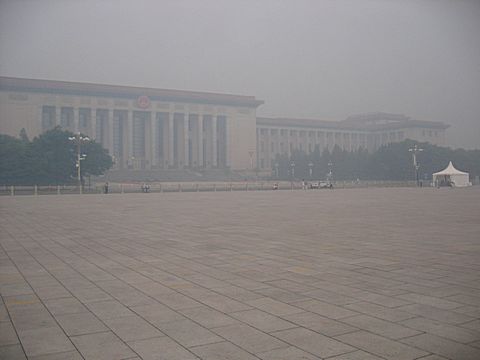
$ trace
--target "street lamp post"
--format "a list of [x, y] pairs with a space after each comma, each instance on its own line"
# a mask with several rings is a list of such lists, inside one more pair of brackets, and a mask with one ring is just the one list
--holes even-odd
[[308, 163], [309, 171], [309, 175], [311, 180], [312, 180], [313, 168], [314, 164], [311, 162]]
[[332, 170], [333, 164], [330, 160], [327, 165], [328, 165], [329, 171], [327, 175], [329, 185], [333, 184], [332, 183], [332, 179], [333, 175]]
[[76, 162], [77, 174], [79, 190], [79, 193], [82, 194], [81, 172], [81, 161], [85, 159], [86, 155], [81, 153], [81, 147], [82, 143], [84, 143], [90, 140], [88, 137], [84, 137], [79, 132], [72, 137], [68, 137], [69, 140], [74, 142], [77, 148], [77, 157]]
[[248, 154], [249, 152], [250, 162], [250, 167], [253, 172], [254, 167], [253, 164], [253, 158], [254, 152], [253, 150], [249, 150]]
[[422, 152], [424, 149], [418, 147], [417, 144], [413, 145], [415, 146], [407, 151], [412, 152], [413, 164], [415, 172], [415, 178], [416, 184], [418, 187], [419, 182], [418, 175], [419, 166], [416, 155], [417, 155], [418, 152]]

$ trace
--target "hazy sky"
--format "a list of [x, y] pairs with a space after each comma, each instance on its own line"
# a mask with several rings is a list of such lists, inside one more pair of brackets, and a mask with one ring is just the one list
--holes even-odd
[[257, 112], [263, 116], [302, 117], [330, 120], [341, 120], [352, 114], [379, 111], [402, 113], [417, 119], [443, 121], [452, 125], [447, 134], [450, 146], [480, 147], [480, 0], [243, 0], [30, 0], [0, 0], [0, 76], [11, 76], [244, 94], [253, 95], [266, 102]]

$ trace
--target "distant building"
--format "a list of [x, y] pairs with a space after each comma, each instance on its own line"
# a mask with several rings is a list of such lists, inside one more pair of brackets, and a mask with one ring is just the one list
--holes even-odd
[[17, 136], [23, 127], [31, 138], [58, 125], [73, 132], [82, 132], [103, 145], [114, 159], [116, 169], [192, 169], [229, 168], [233, 170], [271, 169], [277, 153], [290, 155], [295, 148], [311, 153], [316, 147], [332, 149], [336, 145], [348, 151], [363, 148], [373, 151], [383, 144], [410, 139], [445, 146], [445, 130], [449, 127], [445, 123], [414, 120], [402, 115], [376, 113], [352, 116], [340, 122], [301, 119], [256, 117], [256, 108], [264, 103], [252, 96], [235, 95], [70, 82], [0, 77], [0, 133]]
[[440, 122], [414, 120], [403, 115], [383, 113], [370, 113], [352, 116], [342, 121], [328, 121], [285, 118], [257, 118], [257, 134], [258, 168], [263, 169], [272, 169], [276, 156], [285, 154], [290, 156], [293, 151], [298, 149], [310, 154], [318, 146], [320, 150], [326, 149], [331, 150], [336, 146], [348, 151], [353, 151], [363, 148], [369, 151], [374, 151], [383, 145], [408, 139], [440, 145], [446, 145], [445, 130], [450, 126]]

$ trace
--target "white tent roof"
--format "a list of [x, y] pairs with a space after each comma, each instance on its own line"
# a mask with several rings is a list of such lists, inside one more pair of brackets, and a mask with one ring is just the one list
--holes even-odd
[[433, 174], [434, 176], [438, 175], [442, 176], [443, 175], [468, 175], [468, 173], [457, 170], [453, 165], [451, 161], [450, 161], [447, 167], [443, 170], [439, 172]]

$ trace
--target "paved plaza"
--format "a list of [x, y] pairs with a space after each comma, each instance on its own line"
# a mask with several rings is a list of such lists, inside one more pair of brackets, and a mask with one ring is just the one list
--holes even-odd
[[379, 188], [321, 190], [85, 195], [4, 196], [0, 198], [0, 359], [77, 359], [252, 360], [373, 359], [480, 360], [480, 187], [466, 189]]

